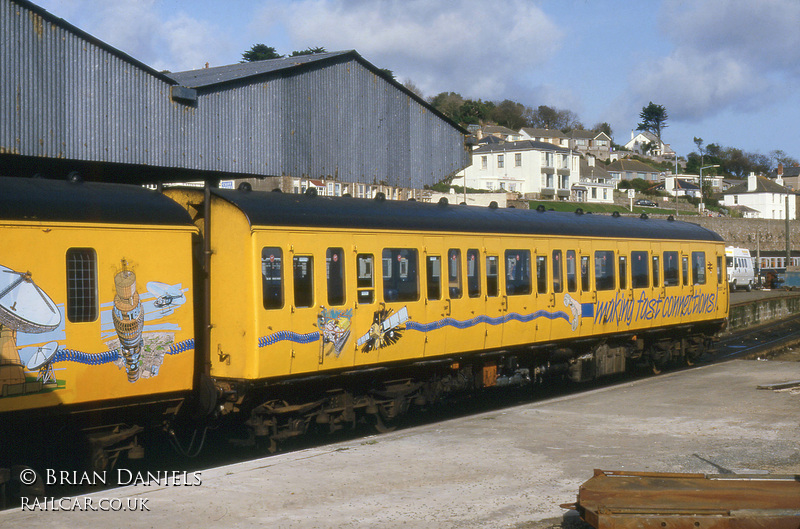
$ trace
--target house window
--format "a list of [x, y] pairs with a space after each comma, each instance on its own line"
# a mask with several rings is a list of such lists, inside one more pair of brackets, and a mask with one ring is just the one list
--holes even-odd
[[494, 187], [493, 182], [487, 182], [486, 185], [488, 190], [492, 191]]
[[567, 189], [569, 186], [569, 176], [567, 175], [560, 175], [559, 180], [559, 188], [562, 189]]
[[603, 199], [606, 200], [608, 199], [608, 189], [603, 188]]
[[488, 161], [487, 156], [481, 156], [481, 168], [483, 169], [487, 169], [488, 167]]
[[545, 187], [548, 188], [553, 188], [554, 186], [554, 175], [549, 173], [545, 175]]
[[522, 154], [520, 153], [516, 153], [515, 156], [515, 167], [521, 167], [522, 165]]
[[543, 154], [542, 152], [543, 160], [543, 165], [547, 167], [554, 167], [553, 154], [552, 152], [544, 152]]
[[497, 158], [497, 167], [499, 168], [503, 168], [504, 166], [504, 155], [498, 155]]
[[592, 187], [591, 190], [591, 197], [594, 199], [598, 198], [597, 197], [597, 188]]

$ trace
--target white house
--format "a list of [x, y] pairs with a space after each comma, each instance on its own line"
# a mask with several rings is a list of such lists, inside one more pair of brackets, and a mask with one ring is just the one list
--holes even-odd
[[735, 208], [741, 206], [745, 206], [758, 212], [757, 218], [774, 219], [785, 219], [787, 214], [786, 207], [788, 196], [788, 215], [790, 220], [796, 219], [796, 202], [794, 194], [789, 188], [783, 186], [783, 180], [779, 177], [774, 182], [765, 177], [751, 173], [746, 182], [732, 187], [723, 193], [723, 199], [722, 204], [728, 207]]
[[631, 139], [624, 146], [625, 149], [641, 154], [646, 154], [655, 157], [675, 157], [675, 152], [671, 149], [670, 145], [658, 140], [654, 134], [644, 131], [631, 131]]
[[595, 162], [595, 157], [591, 155], [587, 155], [586, 159], [580, 159], [580, 181], [572, 186], [573, 193], [575, 200], [581, 202], [610, 203], [614, 203], [614, 191], [616, 187], [616, 183], [611, 175], [602, 166], [598, 166]]
[[572, 184], [579, 182], [580, 168], [580, 158], [574, 151], [547, 143], [529, 140], [481, 145], [472, 151], [472, 165], [457, 174], [453, 181], [453, 185], [462, 185], [465, 180], [467, 187], [485, 190], [515, 192], [531, 196], [527, 198], [557, 198], [563, 200], [571, 199]]

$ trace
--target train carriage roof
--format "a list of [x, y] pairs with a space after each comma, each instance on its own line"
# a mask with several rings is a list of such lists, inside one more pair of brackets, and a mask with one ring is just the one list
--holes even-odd
[[13, 220], [92, 223], [191, 226], [193, 221], [187, 211], [179, 205], [160, 193], [137, 186], [88, 182], [74, 182], [32, 178], [0, 177], [0, 220]]
[[608, 215], [567, 213], [563, 212], [492, 208], [461, 205], [443, 205], [417, 202], [316, 196], [265, 192], [215, 189], [213, 194], [234, 205], [244, 213], [252, 226], [321, 227], [360, 229], [478, 233], [528, 234], [646, 239], [665, 239], [723, 241], [717, 233], [692, 223], [648, 218], [615, 217]]

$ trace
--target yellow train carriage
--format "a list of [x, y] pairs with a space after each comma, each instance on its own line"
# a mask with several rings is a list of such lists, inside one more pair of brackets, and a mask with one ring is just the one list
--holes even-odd
[[[610, 340], [626, 340], [635, 345], [617, 350], [617, 365], [634, 355], [690, 355], [689, 344], [666, 343], [675, 327], [692, 327], [698, 336], [710, 336], [727, 318], [728, 294], [724, 286], [724, 245], [718, 235], [693, 224], [661, 220], [442, 205], [215, 189], [211, 194], [210, 259], [210, 368], [213, 378], [270, 382], [295, 377], [365, 368], [409, 365], [439, 358], [460, 360], [509, 351], [538, 350], [535, 362], [552, 363], [551, 352], [567, 348], [571, 363], [587, 351], [574, 343], [595, 344]], [[203, 203], [201, 191], [175, 190], [167, 193], [183, 205]], [[620, 369], [611, 366], [593, 372], [600, 375]], [[490, 372], [486, 381], [490, 386], [498, 375]], [[493, 370], [495, 360], [485, 362]]]
[[192, 240], [197, 231], [184, 209], [158, 193], [128, 186], [0, 177], [0, 352], [0, 414], [6, 427], [17, 422], [3, 413], [91, 411], [100, 408], [111, 410], [139, 402], [180, 401], [194, 386], [194, 330]]

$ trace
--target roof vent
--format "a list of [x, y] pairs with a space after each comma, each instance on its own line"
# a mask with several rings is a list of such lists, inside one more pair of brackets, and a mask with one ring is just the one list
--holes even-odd
[[575, 213], [577, 215], [583, 215], [584, 213], [583, 209], [581, 208], [576, 208]]
[[495, 201], [491, 201], [488, 207], [490, 208], [488, 209], [498, 209], [499, 206], [497, 202]]
[[667, 219], [667, 221], [675, 221], [675, 218], [671, 215], [669, 215]]
[[441, 197], [438, 202], [438, 205], [441, 206], [446, 206], [450, 203], [449, 202], [446, 197]]
[[272, 191], [272, 192], [277, 193], [282, 193], [282, 190], [279, 188], [274, 188]]
[[374, 198], [375, 201], [378, 202], [384, 202], [386, 199], [385, 193], [381, 192], [377, 192]]
[[619, 212], [618, 211], [614, 211], [611, 216], [614, 218], [619, 218], [621, 216]]
[[416, 199], [413, 197], [412, 197], [407, 200], [410, 202], [416, 202]]
[[546, 210], [545, 206], [541, 204], [538, 207], [537, 205], [536, 211], [540, 213], [544, 213]]
[[316, 187], [310, 187], [305, 191], [305, 195], [309, 197], [313, 198], [317, 197], [318, 193]]
[[642, 219], [647, 219], [649, 218], [646, 212], [642, 212], [639, 218]]
[[67, 181], [73, 184], [81, 184], [83, 183], [83, 179], [80, 173], [76, 171], [72, 171], [67, 174]]
[[246, 193], [250, 193], [252, 190], [252, 186], [250, 183], [246, 182], [241, 182], [237, 188], [239, 192]]

